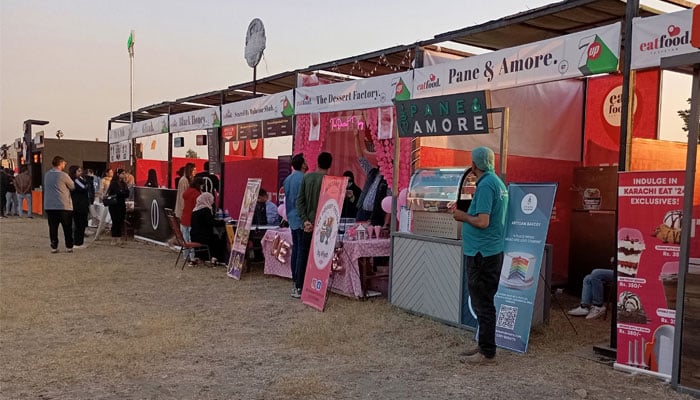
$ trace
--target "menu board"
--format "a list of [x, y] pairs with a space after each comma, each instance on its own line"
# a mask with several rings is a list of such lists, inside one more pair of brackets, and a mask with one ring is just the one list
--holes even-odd
[[257, 139], [262, 138], [262, 133], [263, 131], [262, 126], [262, 122], [258, 121], [259, 122], [255, 122], [240, 124], [237, 125], [238, 140]]
[[293, 117], [285, 117], [283, 118], [275, 119], [263, 121], [263, 134], [265, 138], [284, 136], [292, 135]]

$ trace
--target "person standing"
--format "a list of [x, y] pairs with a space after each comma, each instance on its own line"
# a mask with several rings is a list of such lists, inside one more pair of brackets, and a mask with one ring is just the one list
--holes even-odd
[[293, 172], [285, 178], [283, 185], [285, 196], [285, 201], [283, 205], [285, 207], [286, 215], [292, 235], [292, 248], [290, 266], [292, 274], [293, 285], [291, 297], [297, 298], [301, 298], [301, 287], [303, 283], [298, 281], [299, 269], [301, 264], [301, 246], [303, 239], [302, 221], [299, 216], [296, 206], [298, 196], [304, 175], [303, 169], [306, 163], [302, 154], [298, 154], [292, 157], [291, 162]]
[[452, 208], [453, 218], [462, 223], [463, 265], [466, 266], [469, 292], [474, 310], [476, 314], [479, 328], [478, 347], [461, 354], [467, 356], [465, 361], [471, 363], [489, 362], [495, 357], [496, 351], [495, 335], [496, 321], [496, 313], [494, 299], [498, 286], [503, 257], [506, 212], [508, 203], [508, 194], [506, 186], [494, 172], [494, 152], [486, 147], [477, 147], [472, 152], [472, 169], [477, 178], [476, 189], [471, 203], [467, 212]]
[[17, 193], [18, 203], [18, 208], [19, 216], [23, 217], [23, 201], [27, 199], [27, 217], [32, 219], [32, 186], [31, 177], [29, 174], [27, 165], [20, 166], [20, 172], [15, 179], [15, 188]]
[[6, 206], [5, 215], [10, 216], [18, 216], [19, 214], [17, 207], [17, 198], [16, 193], [14, 171], [8, 167], [6, 170], [8, 178], [7, 190], [6, 197]]
[[61, 225], [64, 233], [64, 237], [66, 248], [69, 253], [73, 252], [72, 220], [73, 206], [70, 192], [75, 188], [74, 182], [70, 178], [64, 171], [66, 163], [65, 159], [60, 156], [55, 156], [52, 161], [53, 168], [45, 174], [43, 194], [44, 202], [44, 211], [47, 215], [49, 230], [51, 253], [57, 253], [59, 241], [58, 238], [58, 226]]
[[[184, 175], [179, 179], [177, 189], [175, 209], [175, 214], [178, 219], [183, 237], [186, 242], [191, 241], [190, 236], [190, 226], [181, 223], [184, 206], [184, 194], [193, 180], [196, 170], [195, 163], [187, 163], [184, 168]], [[184, 253], [185, 259], [190, 259], [190, 249], [186, 249]]]
[[297, 275], [299, 286], [298, 285], [299, 293], [302, 291], [310, 248], [312, 239], [317, 208], [320, 195], [323, 178], [328, 172], [332, 164], [332, 155], [327, 152], [321, 152], [317, 159], [317, 170], [304, 175], [302, 181], [296, 201], [296, 208], [302, 223], [303, 232], [302, 237], [301, 254], [299, 255]]
[[367, 179], [357, 202], [357, 213], [356, 217], [357, 221], [369, 221], [372, 226], [382, 226], [388, 229], [389, 223], [390, 215], [384, 212], [381, 206], [381, 202], [386, 196], [390, 194], [387, 181], [385, 180], [378, 167], [371, 164], [365, 155], [367, 149], [363, 149], [362, 140], [357, 130], [355, 130], [355, 148], [359, 163], [366, 174]]
[[126, 182], [126, 175], [123, 170], [119, 169], [117, 172], [117, 177], [112, 179], [106, 193], [106, 196], [114, 195], [116, 198], [116, 204], [109, 205], [108, 207], [112, 222], [111, 231], [112, 240], [111, 244], [115, 245], [119, 244], [122, 237], [122, 232], [126, 216], [126, 200], [129, 196], [129, 189]]
[[82, 249], [88, 247], [84, 245], [85, 230], [88, 224], [89, 204], [89, 197], [88, 188], [93, 186], [85, 180], [82, 174], [83, 170], [78, 165], [72, 165], [69, 169], [69, 177], [73, 180], [75, 187], [71, 192], [71, 198], [73, 205], [73, 237], [75, 249]]
[[221, 191], [219, 178], [214, 174], [210, 173], [209, 166], [209, 161], [206, 161], [203, 166], [203, 170], [195, 175], [195, 177], [201, 177], [204, 181], [204, 185], [201, 191], [212, 193], [216, 197]]
[[9, 182], [8, 176], [4, 168], [0, 167], [0, 218], [6, 218], [5, 211], [7, 201], [6, 200], [7, 187]]
[[[202, 188], [204, 184], [203, 178], [195, 177], [187, 190], [183, 193], [184, 204], [182, 214], [180, 220], [180, 227], [186, 227], [189, 232], [191, 232], [191, 226], [192, 214], [198, 198], [202, 192]], [[195, 262], [194, 256], [194, 252], [191, 252], [185, 255], [190, 257], [186, 259], [191, 263]]]

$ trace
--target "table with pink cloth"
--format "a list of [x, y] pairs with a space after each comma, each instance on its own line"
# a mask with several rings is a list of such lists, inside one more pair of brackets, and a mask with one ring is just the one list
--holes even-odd
[[[347, 240], [343, 241], [343, 249], [341, 257], [341, 264], [343, 268], [339, 271], [332, 271], [329, 280], [329, 286], [333, 292], [351, 297], [360, 298], [364, 297], [359, 267], [359, 259], [365, 257], [385, 257], [390, 255], [390, 239], [370, 239], [368, 240], [353, 241]], [[282, 262], [272, 254], [273, 246], [276, 237], [286, 242], [291, 246], [292, 241], [290, 228], [281, 228], [267, 231], [262, 240], [263, 253], [265, 258], [264, 269], [264, 274], [274, 275], [291, 279], [290, 259], [291, 255], [291, 248], [285, 258], [287, 262]]]

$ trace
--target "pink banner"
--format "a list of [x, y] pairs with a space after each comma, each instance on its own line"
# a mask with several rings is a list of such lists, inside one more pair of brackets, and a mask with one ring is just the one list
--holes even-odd
[[335, 254], [336, 241], [339, 223], [347, 182], [347, 177], [324, 176], [317, 209], [312, 241], [307, 264], [302, 295], [301, 299], [303, 303], [322, 311], [324, 310], [326, 294], [328, 287], [328, 281], [331, 270], [331, 263]]
[[617, 344], [617, 363], [670, 376], [672, 367], [680, 245], [684, 184], [684, 171], [625, 172], [619, 175], [618, 239], [617, 246], [618, 255]]

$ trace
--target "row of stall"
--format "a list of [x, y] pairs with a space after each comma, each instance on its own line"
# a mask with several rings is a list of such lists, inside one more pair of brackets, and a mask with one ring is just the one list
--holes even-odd
[[[473, 326], [462, 264], [459, 226], [446, 211], [449, 203], [467, 199], [472, 189], [466, 173], [472, 148], [485, 144], [497, 151], [499, 173], [521, 200], [536, 192], [541, 204], [513, 220], [511, 224], [538, 228], [513, 231], [508, 261], [518, 264], [520, 274], [502, 274], [501, 309], [509, 321], [526, 320], [526, 327], [503, 324], [503, 334], [519, 352], [526, 349], [532, 309], [545, 300], [552, 284], [566, 285], [576, 295], [582, 277], [591, 269], [608, 265], [610, 257], [617, 258], [621, 240], [617, 227], [637, 230], [634, 219], [621, 227], [619, 215], [634, 209], [644, 215], [660, 215], [655, 228], [672, 230], [671, 240], [643, 228], [644, 255], [648, 260], [641, 274], [618, 280], [619, 310], [646, 316], [616, 322], [618, 366], [658, 374], [685, 388], [700, 388], [700, 379], [695, 372], [700, 359], [689, 342], [700, 320], [691, 307], [683, 314], [682, 300], [669, 306], [666, 287], [659, 278], [663, 271], [675, 275], [677, 297], [692, 304], [696, 291], [692, 265], [700, 259], [700, 249], [693, 233], [700, 193], [695, 193], [697, 125], [690, 124], [689, 145], [657, 141], [662, 64], [677, 56], [673, 69], [684, 68], [694, 74], [692, 92], [678, 94], [692, 98], [691, 116], [697, 117], [699, 50], [690, 43], [691, 32], [697, 32], [692, 10], [634, 19], [629, 60], [635, 79], [630, 87], [633, 121], [629, 130], [621, 122], [624, 106], [620, 58], [622, 23], [587, 23], [595, 29], [570, 29], [574, 32], [489, 52], [448, 60], [426, 47], [408, 46], [391, 50], [412, 60], [399, 62], [386, 75], [343, 80], [336, 62], [334, 74], [325, 74], [315, 67], [272, 78], [264, 96], [244, 98], [241, 84], [220, 92], [188, 97], [178, 104], [159, 104], [136, 113], [141, 120], [109, 131], [111, 163], [133, 163], [137, 182], [146, 181], [149, 169], [164, 177], [162, 188], [136, 187], [136, 208], [142, 215], [137, 235], [161, 242], [170, 236], [163, 210], [174, 205], [173, 177], [180, 166], [193, 161], [200, 170], [208, 160], [210, 172], [222, 175], [221, 205], [236, 220], [247, 178], [260, 178], [268, 192], [277, 192], [289, 171], [289, 155], [303, 153], [312, 171], [319, 153], [326, 150], [335, 156], [330, 175], [340, 176], [351, 170], [360, 188], [366, 178], [354, 151], [354, 135], [358, 132], [379, 171], [387, 180], [393, 195], [388, 292], [391, 304], [458, 326]], [[190, 158], [175, 140], [194, 130], [200, 146], [206, 146], [207, 158]], [[683, 175], [639, 172], [627, 186], [618, 183], [616, 171], [687, 170]], [[559, 3], [527, 14], [534, 20], [572, 11]], [[166, 157], [157, 161], [133, 156], [160, 147], [158, 135], [165, 138]], [[617, 168], [621, 142], [631, 149], [629, 160]], [[620, 1], [581, 1], [579, 6], [602, 7]], [[487, 30], [482, 25], [462, 34], [470, 39]], [[500, 21], [505, 26], [523, 23], [526, 15]], [[549, 261], [552, 277], [540, 282], [541, 270]], [[264, 157], [278, 143], [283, 144], [278, 157]], [[386, 57], [371, 54], [364, 58], [389, 64]]]

